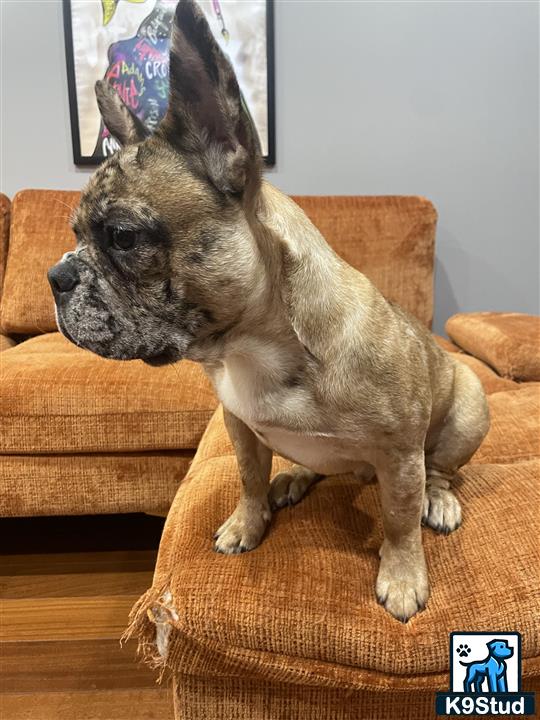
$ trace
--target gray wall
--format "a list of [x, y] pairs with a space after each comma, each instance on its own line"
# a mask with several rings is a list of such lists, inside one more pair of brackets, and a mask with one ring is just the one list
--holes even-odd
[[[435, 328], [440, 331], [447, 317], [456, 311], [495, 310], [539, 312], [539, 190], [538, 155], [539, 49], [538, 6], [536, 2], [300, 2], [276, 1], [276, 56], [277, 164], [268, 177], [286, 192], [304, 194], [420, 194], [429, 197], [438, 209]], [[81, 188], [89, 171], [76, 169], [72, 161], [60, 0], [2, 0], [2, 101], [1, 190], [10, 196], [22, 187]]]

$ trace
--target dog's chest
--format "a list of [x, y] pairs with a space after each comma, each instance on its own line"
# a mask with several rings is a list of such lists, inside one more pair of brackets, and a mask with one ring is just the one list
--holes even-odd
[[211, 376], [219, 398], [224, 406], [233, 414], [253, 429], [261, 425], [294, 424], [309, 412], [310, 404], [307, 392], [301, 388], [288, 388], [282, 382], [269, 383], [267, 379], [273, 372], [277, 374], [278, 368], [274, 365], [262, 369], [249, 362], [227, 362], [212, 372]]
[[318, 411], [307, 389], [300, 387], [289, 388], [279, 383], [265, 388], [257, 374], [249, 365], [238, 366], [228, 363], [211, 374], [217, 393], [224, 407], [246, 424], [265, 445], [282, 456], [322, 474], [350, 472], [357, 466], [360, 459], [358, 437], [354, 440], [342, 438], [334, 432], [303, 432], [301, 428], [310, 426]]

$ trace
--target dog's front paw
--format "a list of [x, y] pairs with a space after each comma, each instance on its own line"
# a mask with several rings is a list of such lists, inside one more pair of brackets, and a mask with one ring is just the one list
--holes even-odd
[[302, 499], [312, 484], [313, 484], [323, 477], [323, 476], [299, 465], [295, 465], [288, 471], [282, 472], [276, 475], [271, 481], [269, 493], [269, 500], [272, 508], [277, 509], [294, 505]]
[[401, 556], [397, 551], [383, 550], [381, 554], [381, 563], [376, 584], [376, 593], [378, 601], [389, 613], [402, 622], [406, 622], [419, 611], [423, 610], [429, 597], [429, 582], [423, 552], [415, 559], [405, 555]]
[[271, 518], [271, 513], [268, 504], [262, 504], [255, 506], [247, 506], [239, 504], [233, 513], [217, 531], [214, 536], [215, 542], [214, 548], [218, 552], [226, 554], [236, 554], [245, 552], [253, 549], [259, 545], [269, 522]]
[[439, 533], [448, 534], [460, 526], [462, 517], [460, 504], [452, 490], [427, 483], [426, 488], [423, 507], [422, 523], [430, 527]]

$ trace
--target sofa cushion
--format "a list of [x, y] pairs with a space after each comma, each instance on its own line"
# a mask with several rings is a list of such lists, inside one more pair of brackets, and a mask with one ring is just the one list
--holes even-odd
[[2, 296], [2, 292], [5, 268], [7, 258], [10, 226], [10, 200], [4, 194], [0, 193], [0, 299]]
[[[222, 412], [218, 410], [208, 427], [194, 461], [174, 500], [163, 534], [153, 585], [133, 609], [131, 632], [138, 635], [145, 659], [180, 676], [244, 677], [348, 690], [443, 689], [448, 684], [448, 644], [450, 631], [508, 628], [522, 632], [524, 678], [539, 672], [540, 640], [537, 620], [540, 609], [539, 501], [539, 460], [509, 464], [475, 464], [461, 469], [458, 491], [465, 513], [462, 527], [447, 537], [425, 530], [424, 541], [433, 591], [426, 610], [403, 626], [377, 604], [374, 589], [382, 530], [377, 486], [347, 475], [323, 479], [299, 505], [276, 512], [267, 535], [258, 549], [235, 557], [214, 553], [212, 534], [234, 508], [239, 494], [238, 470], [230, 445], [225, 446]], [[274, 462], [274, 472], [288, 465], [278, 457]]]
[[491, 418], [491, 425], [487, 435], [471, 462], [480, 463], [514, 463], [540, 457], [540, 383], [525, 383], [516, 390], [503, 392], [497, 392], [489, 396], [488, 400]]
[[433, 311], [433, 270], [435, 235], [437, 213], [431, 202], [425, 198], [414, 196], [293, 196], [293, 200], [299, 204], [336, 252], [351, 265], [366, 275], [387, 298], [398, 303], [428, 326], [431, 326]]
[[124, 361], [106, 360], [75, 346], [57, 332], [33, 338], [2, 353], [0, 365], [0, 383], [2, 390], [0, 401], [0, 452], [21, 454], [36, 453], [123, 452], [188, 449], [195, 449], [217, 403], [212, 388], [200, 365], [186, 361], [159, 368], [151, 367], [140, 361]]
[[180, 450], [137, 453], [113, 453], [26, 455], [0, 455], [0, 517], [41, 516], [146, 512], [166, 515], [178, 488], [188, 469], [195, 450]]
[[448, 352], [461, 352], [460, 348], [448, 339], [442, 336], [433, 333], [433, 338], [440, 347]]
[[80, 193], [76, 192], [41, 190], [23, 190], [14, 197], [11, 209], [11, 224], [9, 250], [5, 276], [0, 318], [0, 326], [6, 333], [37, 334], [56, 330], [53, 298], [47, 279], [47, 270], [60, 259], [65, 252], [74, 248], [75, 238], [69, 225], [69, 218], [78, 201]]
[[454, 342], [469, 353], [485, 361], [502, 376], [518, 380], [540, 381], [540, 317], [518, 313], [499, 313], [484, 312], [478, 313], [456, 314], [446, 322], [446, 331]]

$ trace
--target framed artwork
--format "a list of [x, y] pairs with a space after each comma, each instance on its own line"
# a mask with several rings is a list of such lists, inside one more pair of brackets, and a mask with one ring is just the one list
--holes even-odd
[[[63, 0], [67, 72], [74, 162], [78, 165], [96, 165], [119, 149], [118, 143], [103, 124], [94, 93], [95, 81], [105, 79], [113, 85], [124, 101], [151, 131], [155, 128], [166, 112], [168, 99], [168, 78], [170, 37], [177, 0]], [[216, 39], [231, 61], [258, 132], [266, 163], [271, 166], [275, 161], [273, 34], [273, 0], [198, 0]]]

